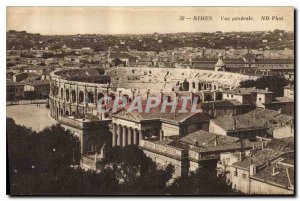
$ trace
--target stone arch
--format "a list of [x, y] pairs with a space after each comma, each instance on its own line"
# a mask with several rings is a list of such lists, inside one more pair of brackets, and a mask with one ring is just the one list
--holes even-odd
[[86, 148], [87, 152], [88, 153], [94, 153], [95, 149], [95, 137], [93, 136], [91, 136], [86, 139], [87, 150]]
[[61, 99], [64, 99], [64, 91], [62, 87], [60, 91]]
[[67, 116], [69, 116], [69, 111], [67, 109], [65, 112], [66, 117]]
[[92, 92], [88, 92], [87, 97], [88, 100], [86, 101], [89, 103], [94, 103], [94, 93]]
[[72, 116], [76, 116], [76, 114], [74, 110], [72, 113]]
[[189, 89], [189, 82], [185, 79], [182, 85], [184, 91], [188, 91]]
[[205, 94], [205, 101], [212, 101], [213, 99], [212, 100], [212, 95], [211, 94], [207, 94], [206, 96]]
[[74, 90], [72, 90], [71, 95], [72, 102], [75, 103], [76, 101], [76, 91]]
[[195, 82], [192, 82], [192, 88], [195, 89], [196, 87], [196, 86]]
[[58, 96], [59, 89], [58, 86], [54, 86], [53, 90], [53, 94], [54, 96]]
[[138, 129], [134, 129], [134, 133], [136, 140], [136, 142], [133, 142], [137, 144], [135, 145], [139, 145], [140, 139], [138, 138], [140, 138]]
[[198, 83], [198, 89], [200, 92], [201, 88], [201, 83]]
[[[197, 100], [196, 104], [197, 103], [198, 105], [201, 101], [201, 99], [199, 95], [195, 95], [194, 97], [196, 102], [196, 98]], [[195, 100], [192, 100], [192, 104], [194, 101]]]
[[84, 94], [81, 90], [79, 93], [79, 98], [78, 96], [79, 100], [79, 103], [83, 103], [84, 101]]
[[61, 109], [60, 114], [61, 115], [63, 116], [64, 114], [63, 109]]
[[111, 101], [114, 101], [116, 96], [114, 96], [116, 95], [112, 93], [108, 95], [110, 96], [108, 97], [111, 97]]
[[69, 101], [70, 97], [69, 96], [70, 92], [69, 94], [69, 89], [66, 89], [66, 100]]
[[216, 100], [222, 100], [222, 94], [220, 93], [219, 92], [216, 96]]

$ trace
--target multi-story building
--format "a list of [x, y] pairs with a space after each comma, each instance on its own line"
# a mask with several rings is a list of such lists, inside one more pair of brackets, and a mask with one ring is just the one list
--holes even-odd
[[[228, 180], [232, 183], [232, 188], [244, 193], [249, 194], [294, 194], [294, 152], [293, 148], [294, 138], [286, 138], [281, 140], [273, 140], [268, 143], [266, 147], [259, 151], [252, 152], [249, 156], [243, 159], [233, 158], [234, 157], [228, 159], [232, 159], [227, 163], [227, 176]], [[226, 158], [225, 154], [222, 158]], [[224, 163], [224, 159], [223, 161], [219, 163]]]
[[151, 158], [160, 165], [165, 165], [170, 164], [174, 165], [176, 170], [173, 177], [186, 176], [188, 172], [197, 170], [198, 169], [215, 169], [222, 153], [237, 153], [242, 152], [249, 155], [251, 149], [255, 148], [259, 149], [267, 142], [261, 140], [257, 141], [241, 140], [237, 138], [233, 137], [219, 135], [201, 130], [197, 131], [180, 138], [175, 136], [166, 138], [158, 141], [152, 138], [148, 138], [140, 141], [140, 148], [144, 150], [145, 154]]
[[23, 99], [24, 97], [24, 84], [15, 82], [8, 80], [6, 82], [6, 100], [10, 101], [14, 101], [18, 99]]
[[254, 138], [257, 136], [266, 137], [273, 137], [273, 131], [284, 126], [294, 126], [294, 120], [293, 116], [286, 115], [274, 110], [262, 109], [263, 108], [258, 108], [252, 111], [241, 115], [231, 116], [224, 116], [213, 119], [210, 120], [209, 131], [215, 133], [223, 135], [227, 135], [241, 138], [245, 138], [249, 139]]

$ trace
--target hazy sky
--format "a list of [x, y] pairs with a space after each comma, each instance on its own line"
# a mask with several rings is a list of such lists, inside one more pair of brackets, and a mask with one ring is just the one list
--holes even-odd
[[[84, 34], [88, 33], [105, 34], [130, 34], [151, 33], [155, 32], [162, 33], [189, 32], [238, 31], [256, 31], [282, 29], [289, 31], [294, 31], [294, 11], [292, 7], [7, 7], [7, 30], [24, 30], [31, 33], [52, 34]], [[180, 16], [190, 17], [197, 16], [212, 16], [213, 21], [195, 21], [189, 20], [179, 21]], [[255, 21], [221, 21], [221, 16], [233, 18], [233, 17], [252, 16]], [[283, 21], [268, 20], [270, 21], [261, 21], [261, 16], [278, 16], [283, 17]]]

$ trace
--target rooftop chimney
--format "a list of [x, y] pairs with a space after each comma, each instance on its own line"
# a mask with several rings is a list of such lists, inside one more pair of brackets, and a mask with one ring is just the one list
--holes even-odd
[[243, 161], [244, 159], [244, 153], [245, 152], [241, 151], [239, 153], [239, 161]]
[[234, 116], [233, 118], [233, 130], [237, 129], [236, 128], [236, 120]]
[[278, 174], [280, 172], [276, 171], [276, 167], [274, 166], [273, 166], [272, 171], [272, 176], [274, 176]]
[[256, 165], [254, 164], [252, 159], [250, 159], [251, 161], [249, 169], [249, 172], [251, 176], [256, 174]]
[[216, 135], [214, 143], [214, 146], [218, 146], [218, 136]]

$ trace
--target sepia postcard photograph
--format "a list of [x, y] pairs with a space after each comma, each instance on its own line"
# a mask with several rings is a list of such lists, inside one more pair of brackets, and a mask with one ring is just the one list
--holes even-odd
[[64, 7], [6, 6], [6, 194], [12, 196], [163, 196], [290, 196], [296, 196], [295, 179], [295, 122], [296, 117], [294, 96], [295, 80], [295, 8], [290, 6], [282, 7], [134, 7]]

